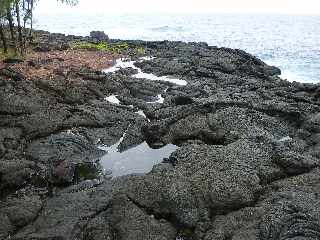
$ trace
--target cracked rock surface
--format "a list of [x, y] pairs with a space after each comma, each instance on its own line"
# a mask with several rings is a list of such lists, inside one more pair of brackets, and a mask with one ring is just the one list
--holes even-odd
[[[144, 48], [147, 55], [155, 58], [135, 62], [143, 72], [186, 80], [189, 84], [182, 86], [167, 82], [133, 78], [134, 69], [122, 69], [114, 73], [104, 73], [85, 69], [52, 80], [44, 79], [27, 80], [10, 68], [0, 71], [0, 239], [31, 240], [125, 240], [133, 239], [168, 240], [181, 239], [220, 240], [281, 240], [320, 239], [320, 86], [315, 84], [291, 83], [279, 78], [280, 70], [240, 50], [211, 47], [203, 43], [126, 41], [130, 49]], [[106, 152], [99, 149], [100, 145], [111, 146], [124, 137], [119, 147], [122, 152], [145, 141], [152, 147], [158, 148], [167, 144], [180, 146], [170, 157], [154, 167], [151, 172], [143, 174], [133, 174], [110, 179], [103, 175], [99, 160]], [[50, 35], [43, 34], [43, 38], [49, 37], [53, 43], [66, 44], [74, 38], [58, 34]], [[112, 95], [117, 96], [121, 104], [108, 103], [104, 98]], [[160, 93], [164, 99], [164, 103], [155, 102]], [[136, 114], [141, 109], [146, 117]], [[76, 75], [81, 81], [72, 81]]]

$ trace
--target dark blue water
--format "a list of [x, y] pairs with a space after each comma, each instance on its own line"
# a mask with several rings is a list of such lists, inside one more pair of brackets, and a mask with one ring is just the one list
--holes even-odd
[[38, 28], [45, 29], [55, 32], [60, 32], [68, 34], [87, 35], [93, 30], [104, 30], [111, 38], [132, 39], [156, 40], [206, 41], [211, 45], [222, 47], [240, 48], [257, 56], [268, 63], [280, 67], [283, 73], [282, 77], [292, 81], [309, 82], [317, 83], [320, 82], [320, 16], [268, 15], [148, 15], [123, 15], [119, 16], [101, 15], [69, 15], [37, 16], [40, 24], [36, 24]]

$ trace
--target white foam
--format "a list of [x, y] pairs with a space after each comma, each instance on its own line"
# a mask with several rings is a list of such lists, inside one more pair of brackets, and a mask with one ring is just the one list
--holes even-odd
[[120, 101], [117, 97], [116, 95], [112, 95], [107, 97], [106, 96], [105, 100], [113, 104], [115, 104], [120, 105]]

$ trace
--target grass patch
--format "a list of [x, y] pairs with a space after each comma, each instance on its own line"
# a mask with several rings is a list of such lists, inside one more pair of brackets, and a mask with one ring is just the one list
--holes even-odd
[[125, 42], [113, 44], [103, 43], [95, 43], [84, 41], [80, 41], [78, 42], [74, 42], [70, 44], [71, 49], [78, 50], [100, 51], [102, 51], [119, 54], [132, 54], [140, 56], [144, 56], [146, 54], [146, 50], [144, 47], [140, 47], [130, 48], [128, 44]]
[[135, 50], [136, 53], [140, 55], [145, 55], [146, 53], [146, 49], [142, 47], [137, 47]]
[[95, 43], [85, 42], [81, 41], [83, 42], [76, 42], [71, 44], [71, 48], [74, 49], [78, 49], [96, 51], [105, 51], [115, 53], [122, 53], [123, 51], [128, 49], [129, 47], [127, 43], [122, 43], [113, 45], [109, 45], [106, 43]]
[[16, 52], [15, 52], [13, 48], [9, 48], [7, 53], [4, 53], [3, 48], [0, 48], [0, 61], [10, 58], [19, 59], [23, 59], [23, 57], [19, 54]]
[[76, 42], [71, 45], [71, 48], [76, 49], [93, 50], [109, 51], [108, 50], [109, 48], [107, 44], [103, 43], [96, 44], [87, 42]]

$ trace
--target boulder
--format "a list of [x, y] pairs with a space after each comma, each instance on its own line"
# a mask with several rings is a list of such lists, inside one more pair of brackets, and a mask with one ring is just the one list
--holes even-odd
[[105, 41], [109, 40], [108, 34], [107, 36], [104, 32], [105, 31], [91, 31], [90, 33], [90, 37], [96, 40], [101, 41]]

